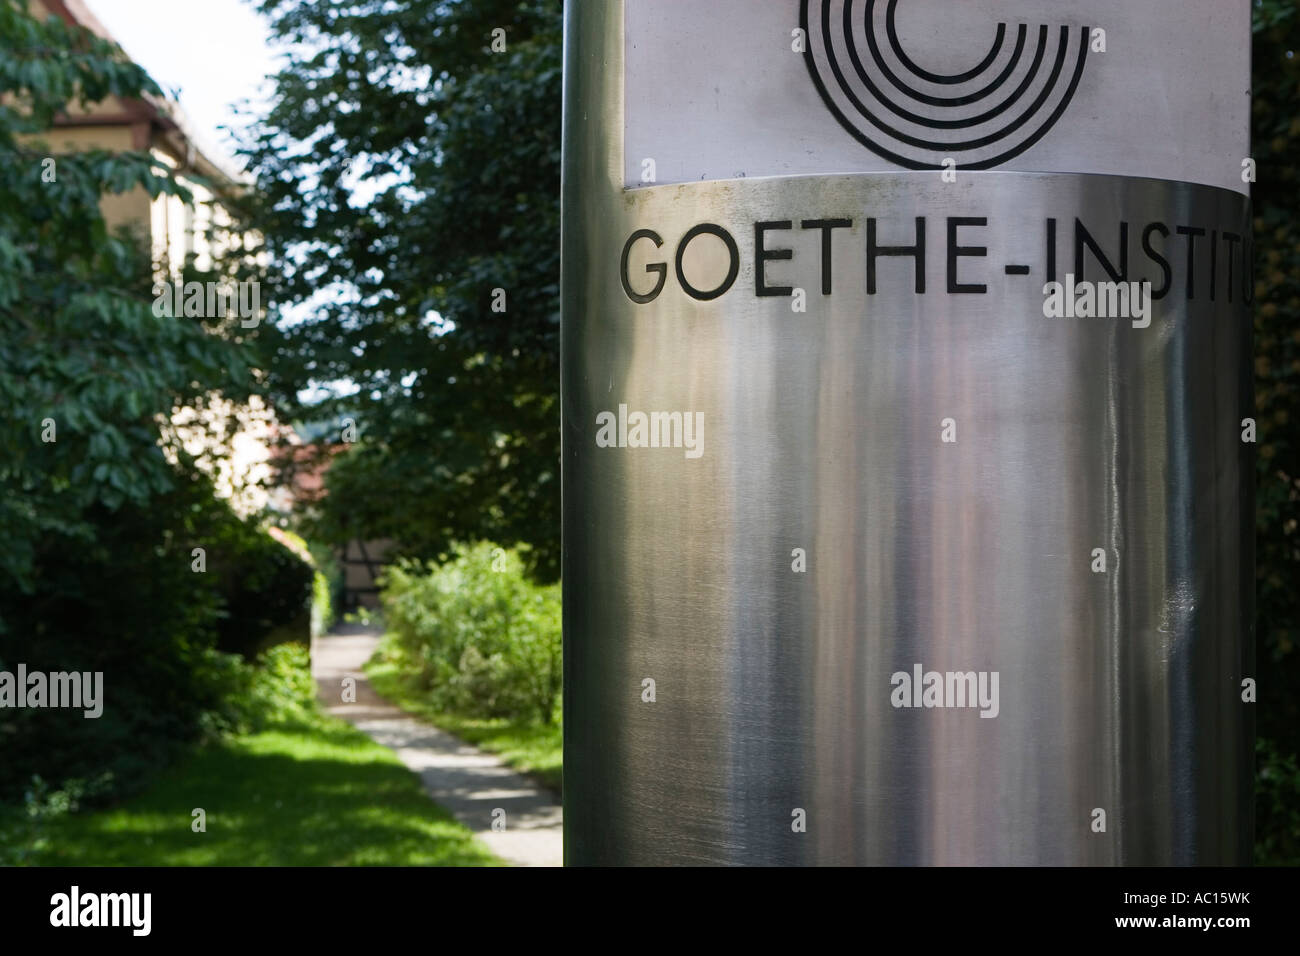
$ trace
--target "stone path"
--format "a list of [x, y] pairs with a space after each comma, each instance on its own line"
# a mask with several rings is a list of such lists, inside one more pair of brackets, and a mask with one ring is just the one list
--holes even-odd
[[[562, 809], [551, 792], [507, 767], [496, 757], [482, 751], [386, 702], [375, 693], [361, 669], [378, 644], [379, 631], [360, 624], [339, 624], [332, 633], [312, 641], [312, 670], [321, 700], [329, 713], [347, 720], [377, 742], [393, 750], [407, 767], [419, 775], [427, 793], [502, 859], [516, 866], [562, 866]], [[356, 703], [342, 703], [342, 680], [349, 676], [356, 679]], [[492, 830], [494, 809], [505, 811], [505, 830]]]

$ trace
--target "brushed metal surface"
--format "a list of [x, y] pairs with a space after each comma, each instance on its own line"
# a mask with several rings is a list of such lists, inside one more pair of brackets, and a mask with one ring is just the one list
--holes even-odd
[[[1253, 722], [1238, 685], [1253, 672], [1252, 446], [1240, 442], [1240, 420], [1251, 414], [1250, 325], [1241, 257], [1229, 287], [1225, 258], [1216, 259], [1216, 300], [1208, 298], [1208, 240], [1199, 244], [1194, 298], [1187, 298], [1187, 243], [1177, 225], [1250, 236], [1248, 200], [1226, 190], [1151, 180], [1071, 174], [979, 172], [945, 184], [936, 173], [891, 173], [726, 181], [623, 190], [620, 5], [567, 6], [562, 315], [566, 862], [570, 864], [1165, 864], [1248, 861]], [[1057, 220], [1057, 273], [1071, 271], [1076, 217], [1116, 257], [1119, 222], [1129, 222], [1130, 279], [1162, 279], [1141, 245], [1145, 225], [1161, 222], [1173, 282], [1144, 329], [1122, 320], [1044, 318], [1047, 220]], [[891, 674], [924, 669], [999, 673], [999, 710], [893, 707]], [[740, 266], [733, 287], [709, 302], [683, 294], [673, 266], [679, 239], [700, 223], [719, 224], [735, 237]], [[674, 448], [598, 447], [599, 414], [634, 410], [703, 414], [701, 455]], [[927, 220], [926, 293], [915, 293], [913, 259], [879, 259], [875, 295], [866, 293], [867, 219], [876, 218], [879, 244], [910, 244], [917, 216]], [[806, 289], [807, 312], [793, 312], [789, 296], [756, 296], [755, 221], [792, 221], [765, 241], [793, 257], [764, 264], [766, 283]], [[986, 283], [986, 294], [949, 294], [947, 219], [987, 217], [987, 228], [962, 228], [959, 243], [988, 250], [957, 260], [961, 283]], [[624, 244], [637, 229], [654, 229], [664, 246], [641, 240], [629, 256], [629, 279], [638, 292], [655, 285], [647, 264], [666, 262], [665, 286], [652, 303], [632, 302], [619, 277]], [[704, 289], [726, 270], [707, 236], [684, 255], [685, 276]], [[821, 235], [801, 220], [851, 217], [833, 236], [833, 292], [821, 294]], [[807, 571], [792, 572], [792, 550], [806, 550]], [[1107, 571], [1093, 572], [1095, 548], [1106, 552]], [[954, 421], [957, 441], [941, 441], [944, 420]], [[1106, 811], [1106, 832], [1093, 832], [1096, 808]]]

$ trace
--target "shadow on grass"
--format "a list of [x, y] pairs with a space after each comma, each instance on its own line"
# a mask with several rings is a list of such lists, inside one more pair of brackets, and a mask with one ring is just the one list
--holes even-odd
[[[461, 826], [424, 794], [417, 779], [395, 756], [343, 722], [324, 717], [307, 724], [281, 727], [205, 748], [159, 778], [145, 793], [118, 807], [59, 819], [50, 825], [48, 843], [33, 861], [42, 865], [266, 865], [289, 866], [362, 865], [489, 865], [499, 862]], [[206, 812], [206, 832], [192, 832], [193, 809]]]

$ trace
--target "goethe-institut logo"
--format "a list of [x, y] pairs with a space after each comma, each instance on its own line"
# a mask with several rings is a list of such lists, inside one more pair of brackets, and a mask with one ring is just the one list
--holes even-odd
[[851, 135], [881, 157], [909, 169], [937, 169], [954, 163], [964, 169], [991, 169], [1011, 160], [1047, 136], [1068, 109], [1084, 73], [1091, 32], [1089, 28], [997, 24], [992, 45], [982, 59], [964, 72], [949, 74], [932, 72], [913, 61], [896, 24], [898, 0], [801, 0], [800, 24], [807, 39], [805, 58], [811, 78], [828, 108]]

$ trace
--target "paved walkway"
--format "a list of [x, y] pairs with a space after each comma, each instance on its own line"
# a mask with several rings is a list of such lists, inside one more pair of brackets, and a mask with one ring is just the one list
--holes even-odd
[[[500, 760], [408, 714], [376, 695], [361, 669], [378, 644], [379, 632], [363, 625], [341, 624], [330, 634], [313, 640], [311, 658], [319, 695], [328, 712], [345, 719], [379, 743], [393, 750], [406, 766], [418, 774], [430, 796], [449, 811], [499, 857], [516, 866], [562, 866], [562, 812], [553, 793], [503, 765]], [[356, 703], [342, 703], [342, 680], [350, 676], [356, 679]], [[493, 810], [505, 810], [505, 830], [493, 830]]]

